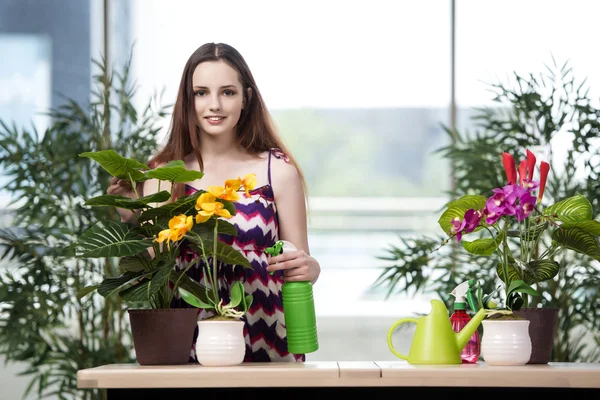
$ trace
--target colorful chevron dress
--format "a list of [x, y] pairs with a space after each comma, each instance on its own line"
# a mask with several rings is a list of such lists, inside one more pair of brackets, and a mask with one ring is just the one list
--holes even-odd
[[[272, 275], [267, 271], [268, 261], [263, 249], [274, 245], [279, 240], [277, 211], [271, 181], [271, 157], [283, 158], [287, 162], [287, 157], [280, 149], [272, 149], [268, 156], [268, 183], [249, 192], [250, 196], [246, 195], [244, 191], [240, 191], [240, 200], [235, 203], [236, 215], [227, 220], [238, 228], [238, 236], [221, 235], [219, 239], [243, 253], [250, 262], [252, 270], [220, 263], [218, 269], [221, 296], [225, 301], [229, 301], [229, 291], [232, 283], [237, 280], [244, 282], [245, 292], [253, 295], [252, 305], [243, 318], [245, 322], [244, 332], [246, 345], [246, 352], [244, 362], [261, 362], [282, 361], [301, 362], [305, 361], [305, 354], [290, 354], [287, 349], [287, 343], [282, 301], [281, 287], [283, 283], [280, 270]], [[197, 255], [182, 243], [179, 259], [175, 268], [184, 269]], [[188, 275], [199, 282], [204, 283], [203, 263], [199, 262], [188, 270]], [[196, 329], [190, 355], [190, 362], [197, 362], [195, 354]], [[212, 311], [200, 309], [199, 320], [213, 315]], [[189, 305], [180, 299], [174, 299], [173, 307], [189, 307]], [[198, 190], [188, 185], [186, 195], [192, 194]]]

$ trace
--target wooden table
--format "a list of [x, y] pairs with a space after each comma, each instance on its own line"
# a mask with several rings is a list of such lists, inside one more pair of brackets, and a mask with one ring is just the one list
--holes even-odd
[[113, 364], [78, 371], [77, 376], [78, 387], [82, 389], [107, 389], [109, 399], [130, 399], [150, 395], [183, 396], [179, 398], [208, 398], [265, 399], [272, 396], [281, 396], [285, 399], [310, 399], [310, 396], [328, 394], [365, 395], [374, 399], [392, 396], [414, 394], [430, 394], [439, 395], [443, 398], [471, 398], [483, 395], [544, 394], [577, 396], [577, 400], [586, 399], [600, 399], [600, 364], [570, 363], [551, 363], [547, 365], [530, 365], [510, 367], [489, 366], [484, 363], [457, 365], [411, 365], [403, 361], [374, 361], [362, 362], [325, 361], [300, 363], [254, 363], [231, 367], [206, 367], [196, 364], [173, 366], [140, 366], [136, 364]]

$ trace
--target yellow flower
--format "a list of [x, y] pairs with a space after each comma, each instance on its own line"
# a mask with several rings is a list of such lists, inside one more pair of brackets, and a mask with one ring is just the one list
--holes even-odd
[[231, 214], [228, 210], [224, 209], [224, 204], [216, 201], [216, 197], [218, 197], [213, 194], [208, 192], [200, 195], [196, 202], [195, 208], [199, 211], [196, 217], [196, 223], [202, 223], [208, 220], [211, 216], [215, 215], [220, 216], [226, 218], [231, 218]]
[[241, 197], [236, 193], [240, 186], [236, 185], [226, 185], [225, 187], [217, 186], [209, 186], [206, 190], [217, 198], [229, 201], [238, 201]]
[[238, 179], [244, 187], [247, 197], [249, 197], [249, 191], [254, 189], [256, 184], [256, 175], [254, 174], [248, 174], [243, 177], [244, 178]]
[[189, 230], [191, 230], [193, 226], [193, 216], [186, 216], [185, 214], [181, 214], [172, 218], [168, 223], [169, 229], [167, 229], [160, 231], [155, 241], [161, 243], [167, 241], [168, 248], [170, 249], [170, 242], [175, 242], [181, 240]]

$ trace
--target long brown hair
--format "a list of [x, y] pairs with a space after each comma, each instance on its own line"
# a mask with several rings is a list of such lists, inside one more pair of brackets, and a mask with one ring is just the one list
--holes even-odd
[[[199, 129], [194, 110], [193, 74], [197, 66], [202, 62], [222, 60], [238, 72], [239, 79], [242, 84], [245, 102], [236, 130], [236, 142], [250, 153], [256, 155], [274, 148], [279, 148], [287, 155], [291, 163], [297, 168], [301, 178], [305, 194], [307, 190], [304, 176], [302, 171], [293, 157], [288, 151], [276, 131], [270, 114], [267, 109], [253, 76], [245, 60], [237, 50], [229, 45], [222, 43], [206, 43], [198, 48], [189, 58], [183, 70], [176, 101], [174, 106], [168, 138], [164, 148], [149, 161], [150, 166], [168, 162], [172, 160], [182, 160], [189, 154], [194, 153], [202, 171], [203, 163], [200, 151], [200, 140]], [[183, 184], [176, 184], [174, 191], [174, 199], [178, 198], [186, 192]], [[248, 88], [252, 90], [248, 99]]]

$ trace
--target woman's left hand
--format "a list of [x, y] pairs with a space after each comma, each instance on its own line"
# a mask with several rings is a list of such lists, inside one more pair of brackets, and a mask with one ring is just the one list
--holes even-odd
[[320, 266], [316, 259], [302, 250], [297, 250], [295, 251], [285, 252], [269, 259], [269, 265], [266, 270], [270, 272], [278, 270], [283, 270], [283, 278], [285, 282], [300, 281], [309, 281], [314, 284], [317, 280], [320, 274]]

